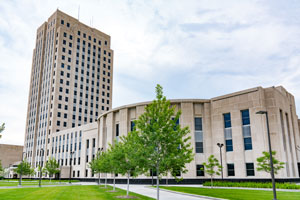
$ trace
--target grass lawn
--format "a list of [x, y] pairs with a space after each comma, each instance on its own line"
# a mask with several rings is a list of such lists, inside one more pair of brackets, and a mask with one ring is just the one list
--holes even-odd
[[[215, 189], [203, 188], [185, 187], [161, 186], [162, 189], [166, 189], [179, 192], [194, 194], [213, 197], [228, 199], [233, 200], [271, 200], [273, 196], [273, 195], [272, 191], [253, 190], [231, 189]], [[300, 192], [285, 192], [277, 191], [277, 198], [281, 200], [300, 200]]]
[[[126, 195], [126, 191], [115, 188], [118, 192], [111, 193], [113, 192], [106, 192], [113, 189], [109, 185], [108, 188], [109, 189], [99, 188], [99, 186], [94, 185], [92, 186], [69, 186], [55, 187], [29, 188], [7, 189], [0, 189], [0, 199], [11, 200], [20, 200], [18, 199], [27, 200], [97, 200], [106, 200], [119, 199], [115, 197], [117, 196]], [[130, 196], [137, 196], [141, 200], [154, 200], [151, 198], [147, 197], [133, 193], [130, 193]]]
[[[0, 180], [0, 187], [3, 186], [18, 186], [19, 183], [18, 180]], [[53, 185], [66, 184], [69, 182], [65, 180], [64, 180], [60, 182], [56, 180], [52, 180], [51, 182], [48, 180], [42, 180], [42, 185]], [[37, 180], [22, 180], [22, 185], [27, 186], [38, 185], [39, 183], [39, 181]], [[71, 181], [74, 182], [79, 182], [77, 181]]]

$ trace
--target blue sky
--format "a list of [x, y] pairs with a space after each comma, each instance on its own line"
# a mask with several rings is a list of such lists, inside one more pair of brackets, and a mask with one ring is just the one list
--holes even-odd
[[205, 1], [199, 0], [172, 0], [160, 1], [88, 0], [84, 1], [72, 0], [67, 1], [49, 0], [0, 0], [0, 122], [6, 122], [7, 128], [4, 133], [0, 143], [17, 144], [23, 144], [27, 106], [32, 54], [35, 42], [36, 29], [58, 8], [74, 17], [78, 17], [78, 8], [80, 4], [80, 21], [89, 25], [93, 18], [93, 27], [111, 35], [114, 55], [113, 107], [136, 102], [152, 100], [154, 96], [154, 87], [159, 82], [164, 88], [165, 95], [169, 98], [209, 98], [241, 90], [258, 86], [268, 87], [282, 85], [295, 96], [296, 104], [300, 109], [300, 1], [292, 0], [253, 1], [247, 0], [209, 0]]

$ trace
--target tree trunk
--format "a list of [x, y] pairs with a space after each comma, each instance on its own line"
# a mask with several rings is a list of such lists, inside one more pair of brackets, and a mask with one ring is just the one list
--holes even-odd
[[168, 185], [168, 174], [167, 172], [166, 181], [166, 185]]
[[99, 172], [98, 180], [98, 184], [100, 187], [100, 174]]
[[129, 181], [130, 175], [130, 171], [128, 171], [127, 174], [128, 175], [127, 180], [127, 199], [129, 196]]
[[157, 172], [156, 170], [157, 176], [157, 200], [159, 200], [159, 165], [157, 165]]
[[114, 181], [113, 185], [114, 183], [113, 190], [114, 192], [115, 190], [115, 180], [116, 176], [114, 172]]
[[213, 180], [211, 175], [211, 189], [213, 186]]
[[152, 187], [154, 185], [153, 178], [154, 180], [153, 175], [153, 169], [151, 175], [152, 173]]
[[107, 174], [106, 172], [105, 183], [105, 188], [107, 188]]

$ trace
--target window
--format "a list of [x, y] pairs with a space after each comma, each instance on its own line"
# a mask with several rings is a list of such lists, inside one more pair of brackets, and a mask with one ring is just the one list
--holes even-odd
[[252, 145], [251, 132], [250, 121], [249, 110], [247, 109], [248, 110], [243, 110], [241, 111], [242, 119], [242, 129], [244, 141], [244, 149], [247, 150], [252, 150]]
[[130, 128], [131, 126], [130, 130], [133, 131], [135, 126], [135, 125], [134, 121], [131, 121], [131, 125]]
[[246, 163], [246, 175], [249, 176], [255, 176], [255, 174], [254, 163]]
[[64, 24], [64, 20], [61, 20], [61, 24], [63, 25]]
[[204, 165], [196, 165], [196, 175], [199, 176], [205, 176], [204, 171]]
[[88, 175], [88, 170], [86, 168], [85, 173], [85, 177], [89, 176]]
[[95, 138], [93, 138], [93, 148], [95, 148]]
[[88, 150], [89, 146], [89, 140], [86, 140], [86, 147]]
[[77, 173], [77, 177], [80, 177], [80, 171], [78, 169]]
[[203, 150], [203, 139], [202, 122], [202, 118], [197, 117], [194, 119], [195, 123], [195, 139], [196, 153], [201, 153], [205, 152]]
[[232, 133], [231, 122], [231, 117], [230, 113], [225, 113], [227, 114], [223, 114], [224, 122], [224, 131], [225, 137], [226, 151], [228, 152], [233, 151]]
[[116, 140], [118, 143], [119, 137], [119, 124], [116, 124]]
[[227, 172], [228, 176], [235, 176], [234, 165], [235, 164], [227, 164]]

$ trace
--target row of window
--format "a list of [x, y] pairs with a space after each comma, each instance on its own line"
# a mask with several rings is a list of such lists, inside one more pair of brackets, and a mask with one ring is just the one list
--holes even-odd
[[[65, 23], [65, 22], [62, 18], [61, 20], [61, 25], [64, 25]], [[71, 26], [69, 22], [66, 23], [67, 28], [71, 28], [69, 27]], [[87, 37], [86, 33], [84, 33], [82, 34], [84, 39], [85, 38]], [[77, 34], [78, 36], [82, 36], [81, 35], [81, 31], [78, 31]], [[97, 39], [95, 38], [93, 38], [93, 42], [96, 43], [97, 41]], [[92, 38], [91, 36], [90, 36], [88, 36], [88, 40], [90, 40], [91, 42]], [[100, 41], [99, 39], [98, 44], [101, 45], [101, 40]], [[105, 40], [104, 44], [107, 45], [107, 41]], [[64, 36], [66, 36], [66, 33], [64, 33]]]
[[[249, 109], [245, 110], [241, 110], [242, 128], [242, 132], [244, 140], [244, 150], [252, 150], [252, 142], [251, 133], [250, 120]], [[204, 152], [203, 143], [203, 135], [202, 118], [200, 117], [195, 117], [194, 119], [195, 127], [194, 131], [195, 135], [195, 149], [196, 153], [202, 153]], [[224, 125], [224, 135], [225, 141], [226, 151], [229, 152], [233, 151], [232, 130], [231, 125], [231, 117], [230, 113], [225, 113], [224, 115], [223, 113]]]
[[[254, 163], [246, 163], [246, 176], [255, 176], [255, 174]], [[230, 163], [228, 164], [227, 165], [227, 176], [235, 176], [235, 169], [234, 164]], [[205, 174], [204, 165], [197, 165], [196, 168], [196, 175], [199, 176], [205, 176]]]

